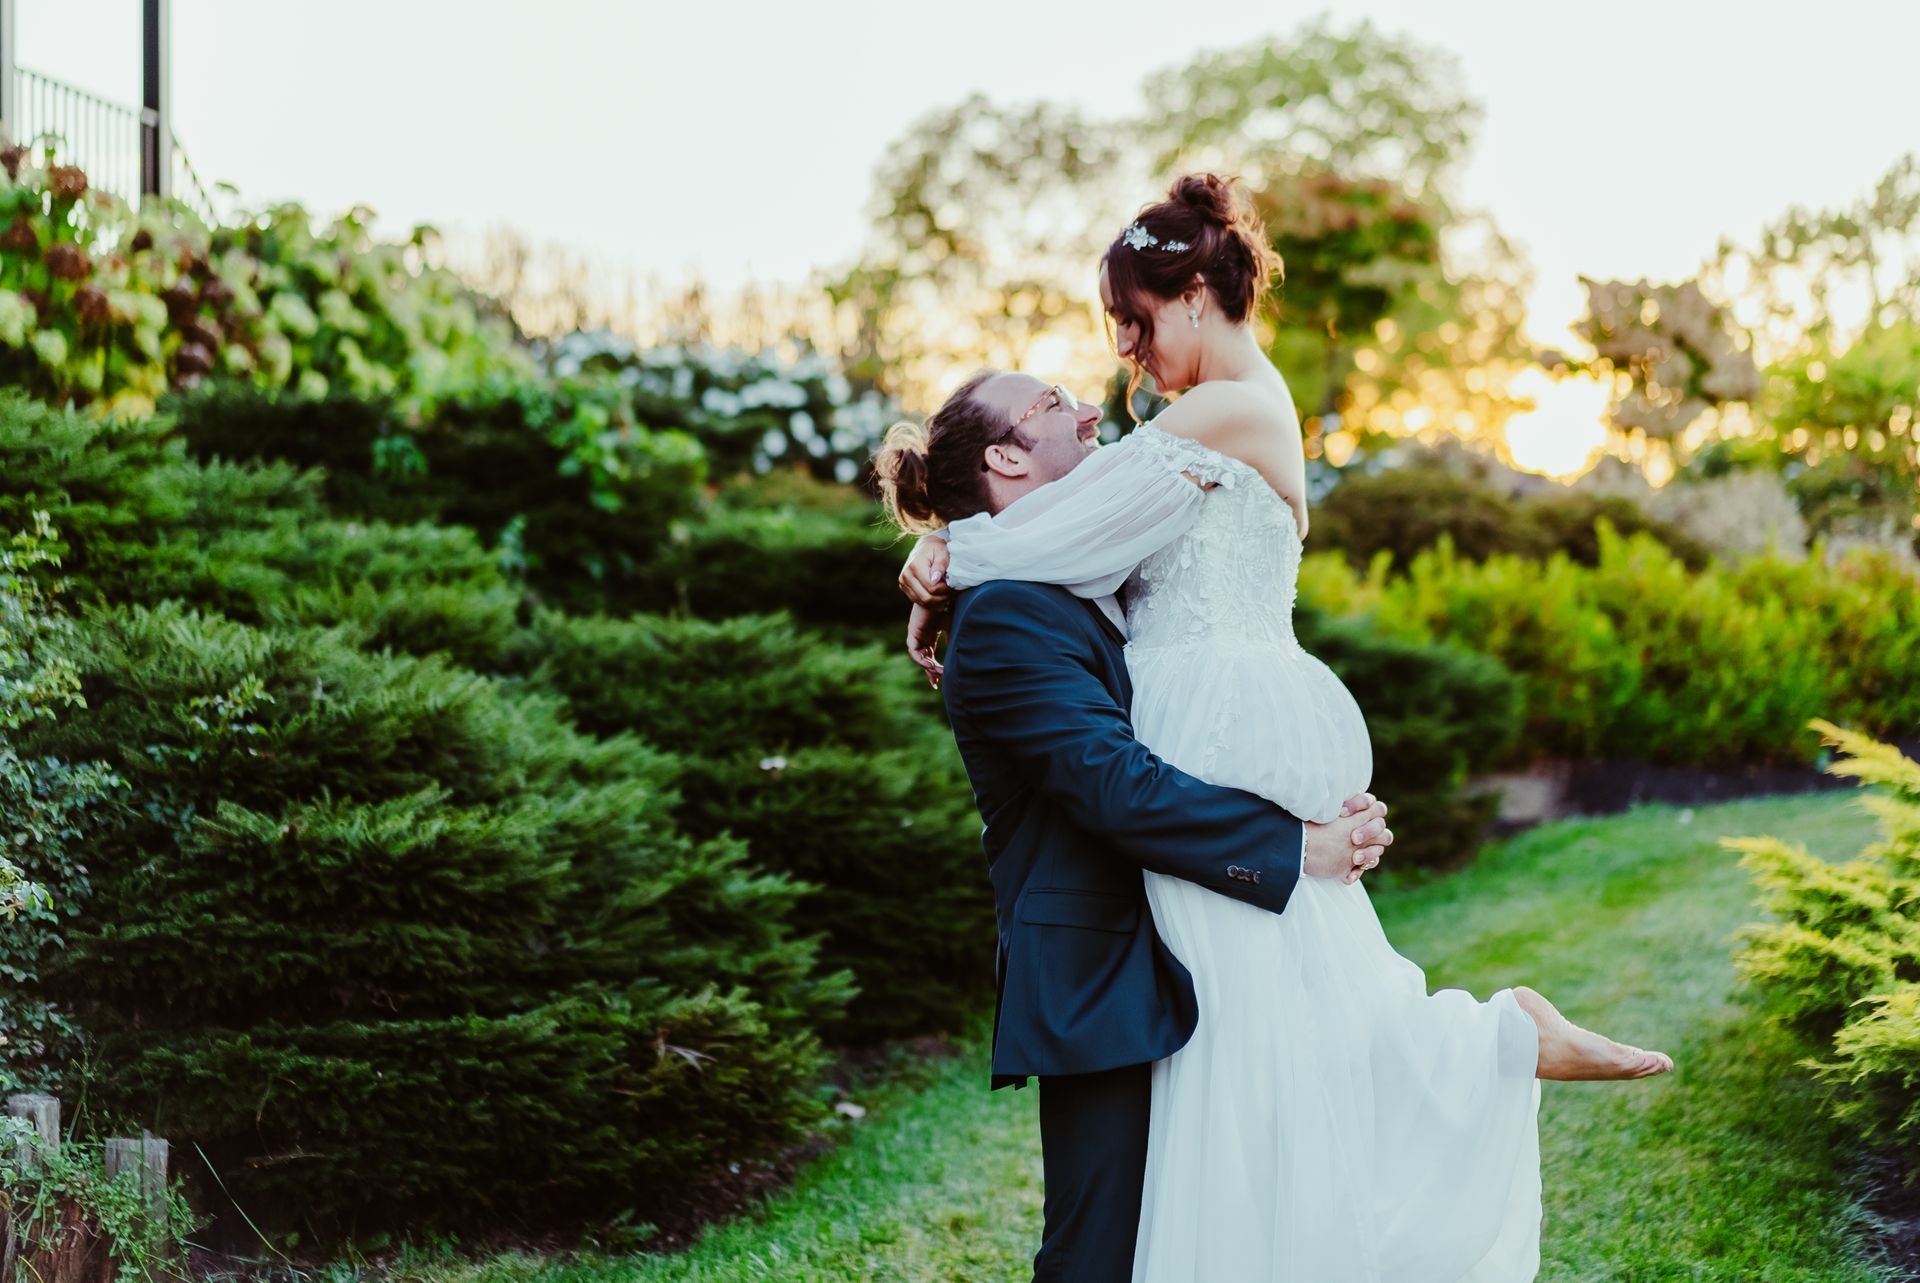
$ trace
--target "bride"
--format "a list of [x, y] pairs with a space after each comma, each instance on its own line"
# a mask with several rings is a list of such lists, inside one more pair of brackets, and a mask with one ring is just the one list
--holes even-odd
[[[1672, 1070], [1670, 1057], [1623, 1045], [1572, 1024], [1534, 990], [1518, 985], [1479, 1003], [1461, 989], [1428, 993], [1422, 969], [1393, 951], [1357, 878], [1302, 877], [1283, 914], [1271, 914], [1188, 881], [1144, 873], [1156, 930], [1194, 977], [1201, 1020], [1188, 1044], [1153, 1066], [1146, 1177], [1134, 1266], [1135, 1283], [1526, 1281], [1537, 1273], [1542, 1206], [1537, 1131], [1539, 1079], [1640, 1079]], [[1081, 597], [1103, 597], [1124, 584], [1134, 734], [1158, 757], [1203, 780], [1261, 794], [1305, 821], [1328, 822], [1369, 785], [1373, 759], [1363, 716], [1339, 678], [1295, 641], [1291, 618], [1307, 517], [1302, 437], [1289, 391], [1249, 328], [1278, 264], [1237, 181], [1190, 174], [1117, 237], [1104, 255], [1099, 286], [1119, 356], [1180, 399], [1116, 445], [1096, 450], [1001, 513], [966, 516], [921, 542], [901, 579], [917, 610], [909, 648], [937, 680], [930, 639], [951, 592], [997, 578], [1062, 584]], [[1079, 409], [1063, 388], [1044, 391], [1035, 411]]]

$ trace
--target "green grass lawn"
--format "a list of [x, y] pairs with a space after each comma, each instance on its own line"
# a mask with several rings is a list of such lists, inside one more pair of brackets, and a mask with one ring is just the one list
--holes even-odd
[[[1886, 1278], [1865, 1264], [1845, 1181], [1847, 1153], [1789, 1047], [1752, 1009], [1735, 983], [1733, 933], [1754, 915], [1748, 877], [1715, 841], [1722, 835], [1767, 833], [1802, 842], [1831, 858], [1857, 853], [1874, 831], [1846, 794], [1700, 808], [1646, 807], [1623, 817], [1546, 826], [1489, 850], [1470, 870], [1420, 886], [1375, 885], [1376, 903], [1396, 948], [1425, 967], [1430, 987], [1462, 986], [1482, 997], [1507, 984], [1533, 984], [1576, 1021], [1676, 1056], [1676, 1074], [1639, 1085], [1546, 1084], [1540, 1114], [1546, 1207], [1541, 1279], [1838, 1283]], [[814, 1164], [757, 1219], [716, 1227], [688, 1252], [672, 1256], [499, 1256], [480, 1262], [403, 1261], [399, 1273], [429, 1283], [715, 1283], [750, 1280], [1024, 1281], [1038, 1236], [1041, 1189], [1034, 1093], [985, 1092], [985, 1050], [976, 1038], [960, 1057], [881, 1091], [846, 1145]]]

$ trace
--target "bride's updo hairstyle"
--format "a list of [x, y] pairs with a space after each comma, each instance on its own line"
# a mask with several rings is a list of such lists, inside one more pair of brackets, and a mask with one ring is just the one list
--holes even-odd
[[1167, 199], [1146, 207], [1107, 249], [1102, 261], [1116, 316], [1139, 327], [1128, 400], [1138, 387], [1153, 340], [1153, 312], [1159, 304], [1178, 298], [1200, 275], [1215, 303], [1232, 322], [1245, 324], [1282, 270], [1281, 260], [1269, 244], [1264, 228], [1241, 179], [1206, 173], [1183, 175], [1172, 184]]
[[988, 369], [975, 374], [957, 388], [935, 412], [921, 423], [901, 422], [891, 428], [873, 461], [882, 502], [893, 521], [906, 533], [922, 533], [989, 509], [991, 500], [986, 483], [985, 449], [996, 440], [1015, 440], [1024, 445], [1030, 444], [1019, 431], [1009, 433], [1004, 411], [975, 398], [976, 391], [999, 371]]

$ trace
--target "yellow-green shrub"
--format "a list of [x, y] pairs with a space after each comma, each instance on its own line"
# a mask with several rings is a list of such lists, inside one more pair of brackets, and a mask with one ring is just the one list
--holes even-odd
[[1881, 823], [1882, 839], [1852, 861], [1832, 865], [1797, 845], [1766, 837], [1725, 839], [1762, 889], [1761, 903], [1776, 920], [1744, 929], [1737, 964], [1765, 993], [1783, 1021], [1799, 1031], [1820, 1054], [1804, 1062], [1835, 1087], [1834, 1112], [1857, 1127], [1870, 1144], [1920, 1154], [1920, 785], [1920, 764], [1869, 738], [1817, 720], [1811, 725], [1851, 757], [1829, 766], [1829, 771], [1888, 789], [1861, 799]]
[[1758, 558], [1743, 564], [1691, 570], [1665, 546], [1645, 535], [1624, 538], [1602, 525], [1597, 566], [1584, 566], [1561, 554], [1544, 561], [1502, 555], [1471, 562], [1445, 543], [1416, 557], [1401, 575], [1378, 557], [1363, 575], [1334, 553], [1308, 557], [1302, 576], [1302, 599], [1338, 615], [1370, 615], [1377, 631], [1409, 639], [1453, 641], [1492, 656], [1523, 680], [1528, 717], [1515, 754], [1684, 762], [1752, 762], [1811, 756], [1799, 730], [1816, 715], [1837, 716], [1871, 734], [1920, 725], [1920, 585], [1891, 558], [1861, 550], [1833, 567]]

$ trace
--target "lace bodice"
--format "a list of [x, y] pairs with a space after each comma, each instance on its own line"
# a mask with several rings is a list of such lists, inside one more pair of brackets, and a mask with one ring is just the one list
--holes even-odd
[[1275, 646], [1298, 651], [1292, 620], [1303, 548], [1292, 508], [1252, 465], [1185, 437], [1175, 436], [1147, 423], [1131, 435], [1135, 445], [1175, 469], [1216, 485], [1187, 531], [1145, 559], [1126, 583], [1128, 620], [1132, 650], [1197, 644]]

